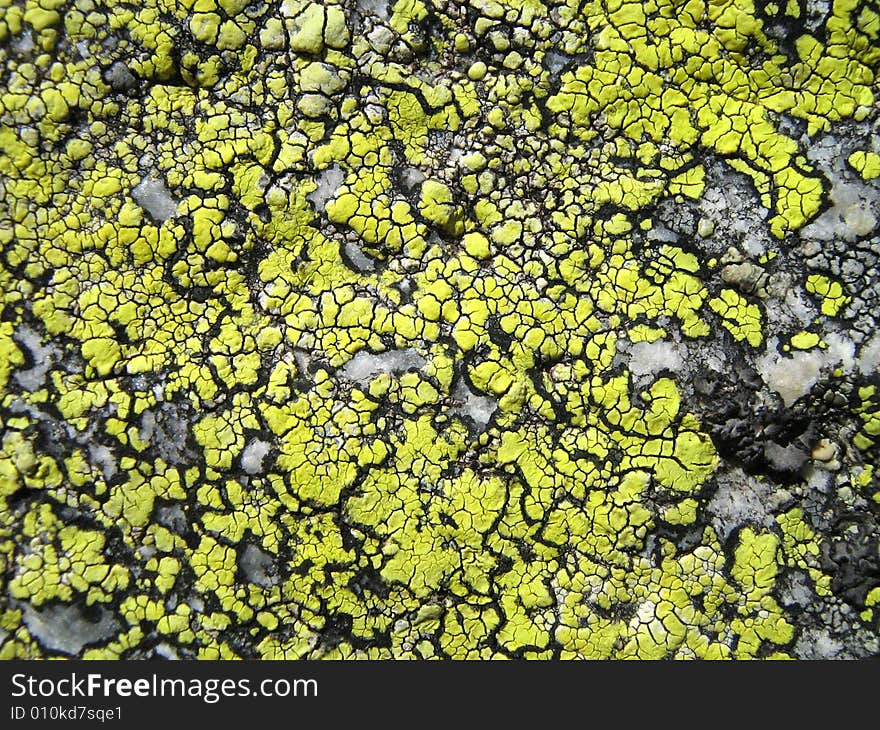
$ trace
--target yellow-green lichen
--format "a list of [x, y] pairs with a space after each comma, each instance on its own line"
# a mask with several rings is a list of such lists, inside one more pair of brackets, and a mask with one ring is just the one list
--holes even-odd
[[[128, 658], [163, 645], [194, 658], [782, 658], [793, 648], [798, 619], [781, 598], [789, 571], [803, 571], [816, 595], [831, 599], [834, 584], [812, 516], [780, 496], [757, 521], [744, 516], [724, 532], [713, 501], [728, 454], [702, 398], [686, 378], [712, 347], [727, 373], [779, 340], [768, 292], [719, 279], [726, 216], [694, 213], [719, 173], [749, 181], [761, 229], [785, 257], [797, 232], [822, 212], [827, 185], [804, 140], [876, 113], [877, 13], [870, 1], [834, 0], [826, 16], [782, 42], [766, 8], [749, 0], [670, 0], [560, 3], [397, 0], [382, 21], [337, 0], [162, 2], [0, 2], [0, 415], [0, 658], [55, 656], [23, 607], [100, 605], [114, 616], [110, 630], [79, 652], [85, 658]], [[814, 319], [786, 330], [782, 346], [806, 357], [825, 351], [828, 320], [844, 315], [857, 295], [831, 274], [801, 269], [784, 281], [812, 296]], [[880, 425], [875, 373], [861, 372], [866, 382], [827, 399], [856, 424], [851, 442], [872, 459]], [[865, 181], [877, 177], [877, 155], [864, 150], [847, 159]], [[862, 465], [852, 484], [877, 500], [872, 464]], [[667, 230], [673, 204], [694, 220], [693, 231]], [[880, 598], [875, 587], [859, 607], [868, 623]], [[775, 249], [760, 258], [762, 266], [778, 272]], [[791, 2], [777, 16], [799, 17], [802, 7]]]

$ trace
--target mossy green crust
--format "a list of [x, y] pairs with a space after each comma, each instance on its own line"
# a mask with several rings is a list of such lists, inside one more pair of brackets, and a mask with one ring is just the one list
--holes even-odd
[[[765, 658], [876, 653], [880, 607], [877, 458], [880, 453], [880, 342], [872, 332], [878, 304], [878, 88], [880, 9], [874, 0], [761, 4], [746, 0], [505, 0], [361, 2], [290, 0], [0, 0], [0, 658], [52, 656], [246, 658]], [[100, 617], [82, 642], [58, 641], [74, 614]]]

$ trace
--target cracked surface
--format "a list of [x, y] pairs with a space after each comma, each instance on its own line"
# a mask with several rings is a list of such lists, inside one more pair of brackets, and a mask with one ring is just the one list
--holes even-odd
[[323, 0], [0, 0], [0, 657], [181, 658], [851, 658], [877, 654], [880, 625], [880, 393], [877, 68], [880, 61], [880, 6], [873, 0], [755, 4], [749, 0], [468, 0]]

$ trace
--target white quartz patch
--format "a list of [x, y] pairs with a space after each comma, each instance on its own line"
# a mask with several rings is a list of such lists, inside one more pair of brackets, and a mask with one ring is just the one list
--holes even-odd
[[132, 198], [154, 219], [160, 222], [173, 218], [177, 215], [178, 202], [173, 197], [162, 181], [152, 177], [145, 177], [132, 191]]
[[847, 146], [845, 141], [833, 135], [826, 135], [807, 148], [808, 157], [825, 173], [831, 183], [830, 198], [833, 206], [801, 230], [801, 238], [822, 241], [853, 241], [862, 236], [870, 234], [877, 224], [877, 212], [878, 196], [876, 187], [859, 179], [855, 179], [845, 165], [846, 154], [840, 154]]
[[246, 445], [241, 454], [241, 463], [242, 467], [247, 474], [254, 475], [263, 472], [263, 463], [271, 448], [271, 443], [264, 441], [255, 438]]
[[117, 463], [112, 453], [108, 447], [104, 445], [96, 443], [92, 443], [88, 446], [90, 462], [100, 467], [106, 480], [112, 479], [118, 471]]
[[367, 256], [357, 244], [351, 241], [348, 241], [343, 244], [343, 251], [345, 255], [354, 267], [359, 271], [363, 273], [372, 272], [375, 268], [375, 261]]
[[830, 634], [826, 628], [820, 627], [807, 629], [799, 638], [794, 648], [794, 653], [798, 658], [812, 660], [825, 660], [837, 658], [844, 649], [844, 645]]
[[641, 376], [658, 373], [664, 370], [676, 372], [680, 371], [684, 364], [679, 347], [673, 342], [665, 340], [658, 340], [653, 342], [637, 342], [630, 347], [630, 356], [628, 367], [631, 373], [636, 376]]
[[33, 361], [32, 367], [26, 370], [20, 370], [14, 374], [14, 380], [24, 391], [31, 392], [38, 390], [42, 385], [49, 368], [52, 363], [52, 357], [55, 352], [53, 345], [42, 346], [41, 339], [38, 333], [26, 326], [20, 326], [15, 333], [15, 339], [27, 348]]
[[864, 375], [872, 375], [880, 369], [880, 334], [876, 334], [862, 346], [857, 361], [857, 366], [860, 373]]
[[847, 371], [851, 370], [854, 364], [855, 347], [852, 341], [840, 335], [833, 333], [824, 337], [828, 346], [825, 350], [796, 351], [787, 356], [777, 352], [778, 339], [772, 337], [768, 342], [766, 353], [757, 360], [757, 370], [768, 387], [779, 394], [786, 406], [790, 406], [801, 397], [807, 394], [818, 381], [823, 369], [840, 365]]
[[391, 350], [380, 353], [371, 353], [363, 350], [359, 352], [347, 363], [342, 368], [342, 374], [350, 380], [360, 383], [367, 383], [375, 376], [381, 373], [400, 374], [409, 370], [420, 369], [427, 363], [412, 347], [400, 350]]
[[31, 635], [35, 637], [48, 649], [71, 655], [78, 655], [86, 645], [106, 639], [116, 634], [120, 626], [118, 621], [112, 612], [103, 608], [97, 609], [97, 621], [89, 620], [77, 605], [54, 605], [37, 609], [31, 603], [22, 603], [23, 619]]
[[425, 175], [417, 168], [409, 166], [406, 166], [401, 169], [400, 176], [401, 183], [409, 191], [415, 190], [425, 179]]
[[240, 555], [238, 564], [245, 578], [250, 582], [263, 587], [269, 587], [277, 582], [270, 573], [274, 562], [272, 556], [253, 544], [247, 544]]
[[358, 0], [357, 5], [362, 14], [372, 16], [384, 20], [388, 20], [390, 16], [389, 9], [389, 2], [392, 0]]
[[453, 413], [459, 413], [469, 417], [482, 429], [488, 424], [498, 405], [495, 399], [475, 393], [469, 388], [463, 379], [459, 379], [451, 395], [460, 403], [453, 409]]
[[749, 523], [770, 527], [774, 524], [772, 512], [775, 507], [774, 486], [771, 482], [757, 480], [737, 467], [728, 473], [719, 475], [717, 488], [706, 507], [712, 525], [723, 541], [739, 526]]
[[322, 212], [325, 210], [327, 202], [334, 196], [344, 181], [345, 174], [341, 167], [334, 165], [322, 171], [316, 178], [317, 188], [305, 197], [315, 206], [316, 211]]
[[825, 241], [840, 239], [852, 241], [871, 232], [877, 224], [876, 218], [867, 201], [876, 197], [876, 191], [869, 186], [857, 183], [845, 183], [838, 181], [833, 184], [830, 196], [834, 205], [810, 224], [802, 229], [802, 237]]
[[558, 76], [563, 69], [571, 60], [571, 56], [554, 50], [550, 50], [545, 55], [544, 61], [547, 68], [553, 76]]

